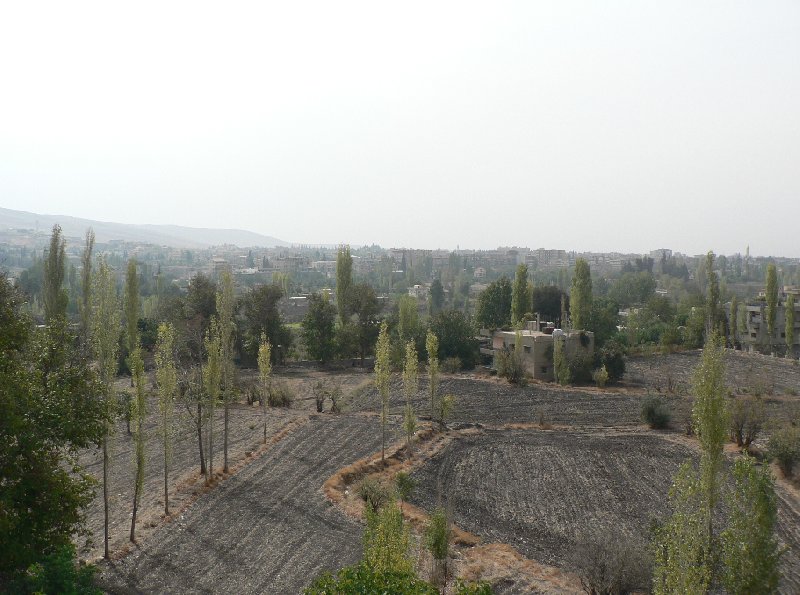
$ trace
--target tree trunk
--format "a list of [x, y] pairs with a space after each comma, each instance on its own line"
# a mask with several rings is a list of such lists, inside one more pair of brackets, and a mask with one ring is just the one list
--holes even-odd
[[200, 472], [202, 475], [206, 475], [206, 465], [205, 461], [204, 452], [202, 428], [202, 404], [198, 401], [197, 408], [197, 426], [198, 442], [200, 462]]
[[167, 445], [168, 437], [168, 433], [167, 418], [168, 414], [165, 406], [163, 415], [164, 419], [163, 421], [164, 425], [163, 435], [164, 445], [164, 492], [165, 516], [169, 516], [168, 484], [168, 443]]
[[229, 405], [226, 394], [226, 398], [224, 408], [224, 458], [223, 473], [229, 473], [228, 456], [228, 443], [229, 409]]
[[210, 413], [209, 436], [209, 462], [207, 476], [207, 485], [213, 480], [213, 439], [214, 417], [214, 409], [212, 405]]
[[108, 468], [109, 464], [108, 447], [108, 439], [107, 432], [103, 439], [102, 445], [103, 455], [103, 490], [104, 512], [104, 559], [110, 559], [109, 546], [109, 507], [108, 484]]
[[135, 486], [132, 515], [130, 534], [130, 541], [135, 544], [135, 530], [137, 515], [139, 496], [140, 496], [139, 491], [139, 482], [137, 481]]

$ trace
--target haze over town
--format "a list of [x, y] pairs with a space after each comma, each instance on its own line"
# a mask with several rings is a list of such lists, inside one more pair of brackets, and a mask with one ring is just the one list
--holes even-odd
[[367, 2], [239, 5], [222, 10], [186, 3], [139, 5], [135, 11], [105, 3], [12, 3], [0, 18], [0, 73], [6, 90], [0, 99], [0, 207], [110, 221], [248, 229], [295, 243], [490, 248], [501, 245], [644, 253], [664, 245], [688, 254], [743, 252], [748, 243], [755, 255], [800, 256], [792, 234], [777, 232], [766, 220], [791, 221], [799, 218], [800, 106], [800, 5], [793, 1], [701, 3], [682, 1], [662, 4], [612, 2], [500, 3], [488, 10], [481, 3], [405, 3], [400, 9]]

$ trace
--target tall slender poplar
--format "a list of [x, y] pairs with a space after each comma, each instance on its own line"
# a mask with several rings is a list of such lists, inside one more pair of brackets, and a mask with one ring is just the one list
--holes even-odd
[[233, 340], [235, 332], [234, 309], [234, 282], [230, 271], [224, 271], [221, 276], [220, 285], [217, 295], [216, 302], [219, 319], [220, 346], [221, 352], [221, 383], [224, 412], [223, 443], [223, 472], [227, 473], [229, 469], [228, 454], [229, 418], [230, 404], [233, 398], [234, 391]]
[[778, 300], [778, 291], [777, 272], [774, 264], [769, 264], [767, 268], [766, 279], [766, 284], [767, 322], [770, 345], [772, 342], [772, 338], [774, 333]]
[[785, 337], [787, 348], [787, 357], [793, 357], [793, 349], [795, 334], [794, 330], [795, 320], [795, 307], [793, 294], [788, 294], [785, 304]]
[[135, 389], [135, 396], [131, 408], [131, 417], [133, 421], [133, 428], [135, 476], [130, 535], [130, 541], [135, 543], [135, 531], [138, 509], [144, 483], [145, 451], [145, 443], [146, 439], [144, 425], [146, 414], [145, 381], [144, 364], [140, 345], [137, 339], [137, 345], [128, 358], [128, 365], [133, 377]]
[[169, 465], [171, 460], [172, 446], [174, 403], [175, 392], [177, 387], [177, 375], [174, 352], [174, 329], [170, 323], [163, 323], [159, 325], [155, 356], [156, 368], [156, 377], [159, 395], [160, 430], [163, 446], [164, 460], [164, 497], [165, 515], [169, 516], [169, 497], [168, 493], [169, 477]]
[[350, 312], [350, 290], [352, 286], [352, 259], [349, 246], [345, 245], [340, 247], [337, 254], [336, 273], [336, 300], [337, 310], [341, 324], [344, 325], [348, 323]]
[[213, 481], [214, 473], [213, 469], [214, 451], [214, 433], [215, 407], [220, 395], [221, 373], [221, 363], [222, 355], [218, 318], [213, 317], [211, 321], [204, 340], [207, 359], [202, 371], [204, 390], [209, 420], [208, 439], [208, 461], [206, 479], [207, 485]]
[[267, 438], [267, 418], [266, 413], [269, 394], [269, 385], [271, 373], [271, 345], [264, 332], [260, 337], [260, 341], [257, 360], [259, 373], [259, 378], [261, 385], [261, 403], [263, 427], [263, 443], [266, 444]]
[[95, 240], [95, 236], [91, 227], [86, 231], [85, 245], [81, 257], [82, 268], [81, 271], [81, 301], [79, 305], [80, 321], [80, 333], [82, 342], [84, 346], [88, 346], [90, 338], [91, 305], [92, 261], [92, 257]]
[[376, 346], [375, 367], [375, 381], [381, 401], [382, 454], [382, 462], [385, 461], [386, 430], [388, 423], [389, 397], [389, 388], [391, 375], [390, 362], [391, 348], [389, 338], [387, 321], [384, 321], [381, 326]]
[[529, 312], [531, 308], [530, 299], [530, 293], [528, 290], [528, 267], [524, 264], [518, 264], [516, 271], [512, 291], [511, 313], [512, 325], [517, 326], [522, 320], [525, 314]]
[[44, 259], [43, 278], [43, 302], [45, 314], [45, 320], [48, 324], [52, 321], [59, 318], [66, 318], [66, 310], [69, 296], [63, 286], [65, 274], [65, 251], [66, 241], [63, 237], [61, 227], [57, 224], [53, 226], [47, 257]]
[[418, 358], [415, 346], [413, 341], [408, 341], [406, 345], [403, 375], [403, 388], [405, 400], [405, 405], [403, 426], [406, 433], [407, 445], [409, 451], [411, 446], [411, 440], [416, 429], [417, 423], [416, 417], [413, 409], [412, 400], [416, 394], [418, 387]]
[[438, 397], [439, 373], [439, 365], [438, 354], [439, 342], [438, 338], [433, 332], [429, 330], [426, 336], [426, 349], [428, 357], [427, 363], [428, 365], [429, 390], [431, 419], [434, 420], [436, 411], [436, 401]]

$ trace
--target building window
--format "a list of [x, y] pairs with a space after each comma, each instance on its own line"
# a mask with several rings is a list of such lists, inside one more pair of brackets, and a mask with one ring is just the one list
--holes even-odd
[[546, 366], [542, 366], [541, 368], [541, 372], [542, 374], [546, 374], [548, 370], [548, 367]]
[[524, 350], [526, 353], [530, 353], [531, 351], [531, 347], [530, 345], [526, 345], [524, 346]]

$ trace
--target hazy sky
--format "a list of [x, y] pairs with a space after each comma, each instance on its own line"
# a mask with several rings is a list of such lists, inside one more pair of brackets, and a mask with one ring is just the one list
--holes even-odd
[[743, 251], [749, 242], [753, 254], [800, 256], [800, 1], [725, 1], [433, 2], [107, 2], [5, 2], [0, 10], [0, 207], [113, 221], [244, 228], [296, 242], [455, 248], [512, 245], [603, 251], [645, 251], [663, 246], [690, 253]]

